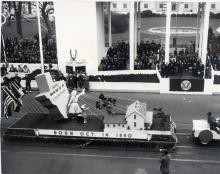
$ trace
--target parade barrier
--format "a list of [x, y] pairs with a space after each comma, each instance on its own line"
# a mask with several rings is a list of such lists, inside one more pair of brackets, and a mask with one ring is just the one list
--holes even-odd
[[90, 76], [90, 83], [89, 83], [91, 92], [92, 91], [105, 91], [124, 92], [146, 92], [159, 93], [159, 80], [156, 73], [152, 73], [154, 74], [126, 74], [108, 75], [104, 75]]
[[123, 92], [144, 92], [159, 93], [160, 89], [160, 83], [155, 83], [133, 82], [90, 82], [90, 90], [93, 91], [106, 91]]

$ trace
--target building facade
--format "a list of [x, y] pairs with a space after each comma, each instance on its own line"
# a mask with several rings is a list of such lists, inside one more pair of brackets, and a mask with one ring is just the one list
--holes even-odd
[[[172, 14], [197, 14], [198, 10], [198, 3], [192, 2], [172, 2], [171, 11]], [[143, 1], [140, 4], [140, 8], [141, 12], [148, 10], [153, 11], [151, 12], [157, 14], [161, 14], [163, 13], [165, 8], [166, 8], [166, 2], [160, 1], [161, 2]], [[123, 2], [112, 2], [111, 5], [111, 11], [117, 13], [129, 13], [129, 3]], [[211, 12], [216, 13], [220, 13], [220, 2], [215, 2], [211, 3]]]

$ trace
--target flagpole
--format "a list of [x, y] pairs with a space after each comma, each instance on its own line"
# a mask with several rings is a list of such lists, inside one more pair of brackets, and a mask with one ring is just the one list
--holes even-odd
[[[0, 13], [1, 17], [0, 26], [0, 32], [2, 35], [2, 1], [0, 1]], [[0, 165], [0, 173], [2, 173], [2, 165]], [[2, 103], [0, 106], [0, 112], [2, 115], [1, 111], [2, 111], [1, 107]], [[0, 159], [0, 164], [2, 164], [1, 157]], [[2, 96], [1, 91], [0, 89], [0, 96]], [[1, 41], [0, 43], [0, 51], [1, 49]], [[0, 140], [2, 143], [1, 137], [0, 135]], [[0, 151], [1, 149], [1, 142], [0, 144]], [[1, 78], [0, 80], [0, 85], [1, 83]], [[0, 61], [1, 63], [1, 59]], [[3, 102], [2, 100], [1, 102]]]
[[37, 12], [38, 24], [39, 38], [40, 53], [41, 67], [41, 72], [44, 73], [44, 63], [43, 52], [42, 39], [41, 26], [40, 17], [39, 2], [37, 2]]
[[[3, 17], [2, 12], [2, 2], [0, 2], [0, 13], [1, 17], [0, 26], [0, 32], [2, 36], [2, 24], [3, 26], [2, 21], [2, 15]], [[2, 46], [0, 42], [0, 48], [1, 50], [1, 46]]]

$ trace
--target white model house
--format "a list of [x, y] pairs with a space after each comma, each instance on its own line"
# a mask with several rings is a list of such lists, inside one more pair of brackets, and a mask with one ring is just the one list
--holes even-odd
[[112, 131], [119, 130], [144, 130], [149, 129], [152, 124], [153, 118], [153, 112], [149, 111], [147, 111], [147, 107], [146, 103], [138, 102], [140, 101], [135, 101], [135, 102], [128, 106], [127, 109], [127, 110], [125, 115], [120, 114], [122, 115], [114, 114], [116, 115], [109, 115], [104, 118], [104, 129], [107, 130], [114, 130]]

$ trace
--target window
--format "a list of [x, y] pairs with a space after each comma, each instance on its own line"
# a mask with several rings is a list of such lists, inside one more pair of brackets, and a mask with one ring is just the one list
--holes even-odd
[[127, 4], [125, 2], [123, 5], [124, 10], [125, 9], [127, 9]]
[[124, 128], [124, 125], [121, 126]]
[[163, 4], [159, 4], [159, 8], [163, 8]]
[[134, 115], [134, 119], [136, 119], [136, 115]]
[[113, 124], [113, 127], [115, 127], [115, 124]]
[[148, 9], [148, 4], [146, 2], [144, 5], [145, 10], [147, 7]]
[[211, 4], [211, 9], [215, 9], [215, 4]]
[[120, 124], [117, 125], [120, 126]]
[[184, 4], [184, 8], [187, 9], [189, 8], [189, 4]]
[[136, 122], [134, 122], [134, 127], [136, 127]]
[[107, 124], [107, 127], [109, 127], [109, 124]]
[[113, 8], [117, 8], [117, 4], [115, 3], [113, 3]]
[[176, 9], [176, 4], [172, 4], [172, 11], [175, 11]]

